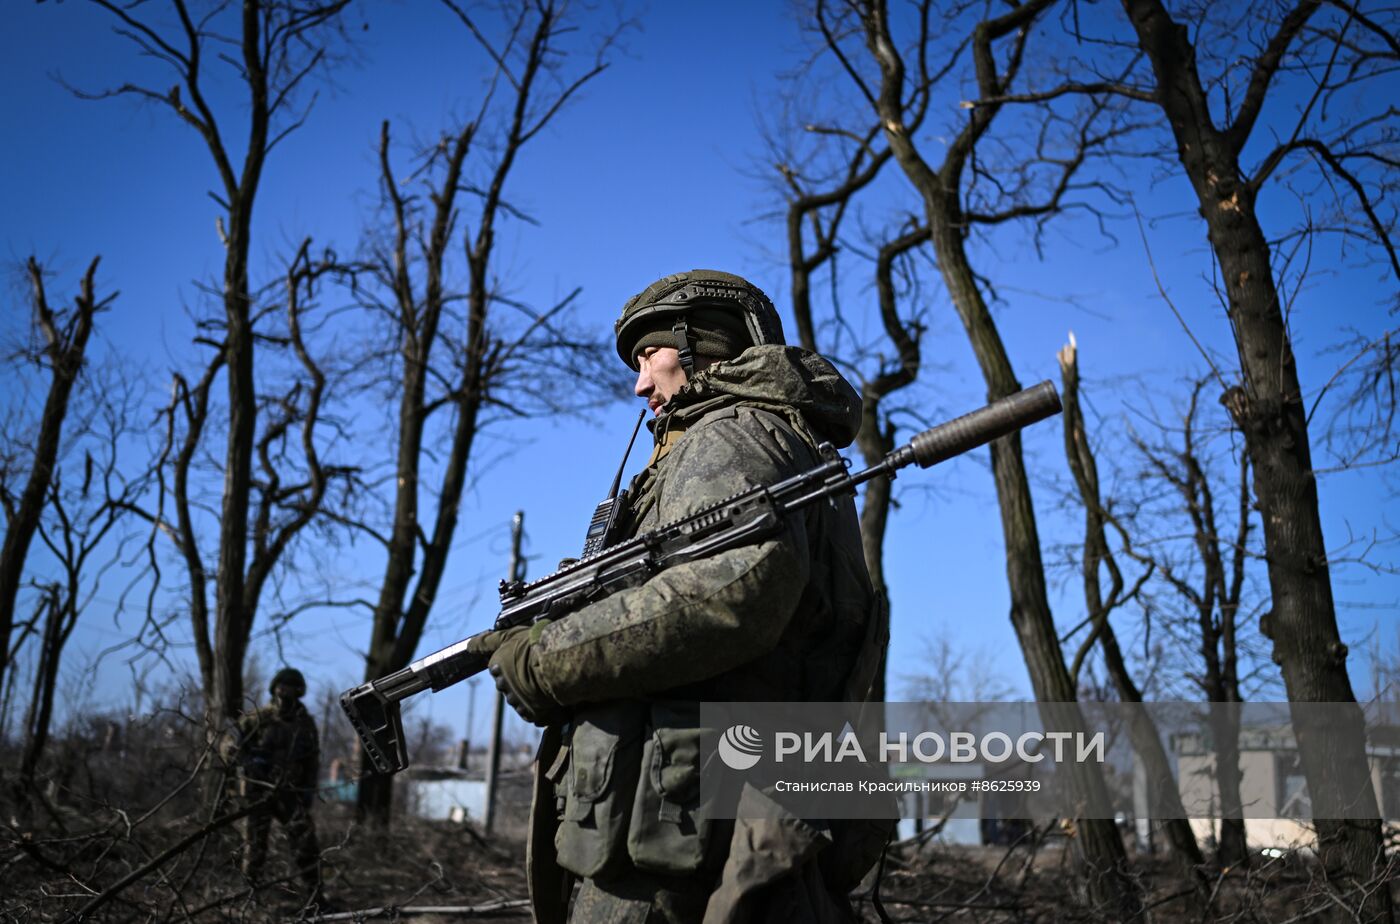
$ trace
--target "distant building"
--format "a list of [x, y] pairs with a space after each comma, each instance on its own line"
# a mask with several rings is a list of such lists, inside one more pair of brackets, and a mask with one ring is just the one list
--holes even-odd
[[[1250, 846], [1267, 849], [1312, 848], [1316, 837], [1310, 826], [1311, 804], [1292, 729], [1286, 726], [1243, 726], [1240, 735], [1241, 800], [1244, 806], [1246, 838]], [[1172, 747], [1177, 762], [1179, 791], [1188, 814], [1197, 816], [1190, 821], [1199, 839], [1218, 837], [1218, 797], [1215, 784], [1215, 754], [1201, 732], [1172, 735]], [[1382, 819], [1400, 820], [1400, 726], [1384, 725], [1369, 728], [1367, 750], [1373, 790], [1377, 797]]]
[[486, 800], [486, 783], [480, 772], [440, 767], [409, 767], [403, 774], [403, 786], [408, 810], [418, 817], [428, 820], [481, 823], [484, 817]]

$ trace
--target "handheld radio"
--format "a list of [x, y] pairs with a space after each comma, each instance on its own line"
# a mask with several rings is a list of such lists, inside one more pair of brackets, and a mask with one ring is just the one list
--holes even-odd
[[581, 557], [587, 557], [613, 544], [616, 538], [614, 533], [618, 524], [618, 516], [625, 498], [625, 493], [619, 490], [626, 464], [647, 410], [643, 409], [639, 416], [632, 435], [607, 498], [597, 505], [589, 524]]

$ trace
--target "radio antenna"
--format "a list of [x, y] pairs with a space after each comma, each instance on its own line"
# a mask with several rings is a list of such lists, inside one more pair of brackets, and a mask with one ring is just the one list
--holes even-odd
[[640, 413], [617, 473], [607, 498], [609, 500], [615, 498], [619, 490], [625, 467], [645, 416], [646, 411], [645, 407]]

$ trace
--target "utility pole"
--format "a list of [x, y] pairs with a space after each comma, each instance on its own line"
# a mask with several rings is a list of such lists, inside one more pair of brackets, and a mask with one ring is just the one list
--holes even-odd
[[[488, 756], [483, 829], [487, 836], [491, 835], [494, 824], [501, 754], [504, 711], [504, 699], [498, 688], [495, 692], [495, 703], [493, 712], [492, 733]], [[512, 549], [508, 582], [523, 581], [525, 577], [525, 562], [521, 554], [521, 544], [523, 529], [523, 511], [517, 511], [512, 522]]]
[[469, 703], [464, 737], [461, 742], [460, 750], [459, 769], [468, 770], [470, 762], [469, 758], [474, 729], [474, 715], [476, 688], [480, 678], [474, 677], [468, 681], [469, 687]]

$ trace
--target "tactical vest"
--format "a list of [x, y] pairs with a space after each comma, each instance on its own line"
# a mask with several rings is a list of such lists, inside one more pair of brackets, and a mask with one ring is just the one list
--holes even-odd
[[289, 789], [307, 789], [316, 787], [319, 761], [319, 749], [315, 724], [303, 705], [299, 702], [289, 715], [282, 715], [274, 704], [265, 706], [243, 716], [239, 721], [240, 741], [238, 749], [239, 761], [246, 779]]

